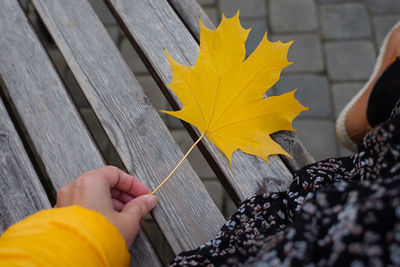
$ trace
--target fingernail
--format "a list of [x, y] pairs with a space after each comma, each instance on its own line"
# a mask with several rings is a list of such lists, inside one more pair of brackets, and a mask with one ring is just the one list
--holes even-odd
[[158, 200], [156, 196], [152, 195], [146, 195], [147, 199], [147, 201], [148, 205], [152, 208], [151, 209], [155, 207], [157, 203]]

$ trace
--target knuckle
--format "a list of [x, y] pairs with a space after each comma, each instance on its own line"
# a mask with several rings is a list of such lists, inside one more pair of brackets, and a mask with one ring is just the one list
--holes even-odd
[[62, 202], [64, 199], [66, 195], [68, 190], [67, 186], [65, 186], [61, 188], [57, 191], [57, 202]]
[[89, 172], [87, 175], [83, 175], [78, 177], [75, 181], [74, 183], [76, 188], [84, 188], [88, 186], [95, 177], [94, 175], [90, 175]]
[[90, 170], [84, 173], [80, 176], [78, 178], [82, 177], [91, 176], [96, 176], [94, 175], [98, 174], [99, 170], [97, 169], [94, 169]]
[[106, 165], [108, 166], [103, 167], [109, 170], [114, 171], [118, 170], [118, 168], [114, 166], [110, 165]]
[[120, 169], [114, 166], [108, 165], [99, 170], [103, 171], [102, 172], [102, 174], [107, 175], [116, 176], [118, 175], [120, 170], [118, 170]]
[[147, 206], [145, 205], [139, 205], [139, 208], [141, 213], [141, 217], [143, 217], [147, 215], [149, 211], [148, 210]]
[[65, 194], [67, 190], [67, 186], [64, 186], [62, 187], [58, 190], [57, 195], [64, 195]]

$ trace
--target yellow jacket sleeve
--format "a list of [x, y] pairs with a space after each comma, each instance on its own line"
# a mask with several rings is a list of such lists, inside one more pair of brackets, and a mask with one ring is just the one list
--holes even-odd
[[113, 225], [100, 213], [77, 206], [69, 206], [71, 207], [49, 209], [41, 211], [11, 226], [0, 238], [0, 266], [129, 266], [130, 256], [123, 238], [117, 228]]

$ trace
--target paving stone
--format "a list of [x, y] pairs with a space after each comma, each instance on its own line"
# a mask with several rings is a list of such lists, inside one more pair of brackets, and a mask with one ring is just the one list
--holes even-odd
[[195, 0], [202, 6], [213, 5], [215, 4], [215, 0]]
[[336, 142], [335, 127], [334, 122], [327, 120], [304, 119], [300, 120], [294, 120], [294, 127], [297, 131], [299, 137], [303, 142], [306, 148], [317, 161], [337, 156], [336, 149]]
[[276, 91], [274, 87], [274, 86], [269, 89], [268, 90], [264, 95], [264, 98], [267, 98], [265, 97], [276, 95]]
[[[168, 114], [161, 113], [162, 117], [165, 123], [170, 130], [180, 130], [185, 129], [183, 124], [180, 119], [177, 118]], [[167, 101], [167, 106], [166, 110], [170, 111], [174, 110], [173, 109]]]
[[157, 84], [154, 80], [150, 75], [143, 75], [139, 76], [136, 76], [137, 79], [144, 91], [144, 92], [148, 97], [150, 101], [157, 110], [165, 110], [167, 107], [167, 101], [166, 99], [159, 88]]
[[241, 0], [220, 0], [219, 3], [220, 10], [224, 13], [226, 17], [231, 17], [236, 14], [239, 9], [240, 11], [240, 19], [246, 18], [250, 18], [263, 17], [267, 15], [267, 11], [265, 3], [265, 0], [245, 0], [247, 1]]
[[316, 7], [313, 0], [270, 0], [269, 4], [271, 28], [274, 33], [289, 32], [314, 31], [318, 29], [318, 24], [316, 12]]
[[400, 1], [398, 0], [367, 0], [367, 2], [369, 9], [372, 14], [400, 14]]
[[221, 211], [223, 207], [224, 194], [224, 190], [222, 184], [216, 179], [218, 178], [214, 178], [212, 179], [204, 179], [202, 180], [207, 190], [216, 204]]
[[144, 64], [135, 50], [130, 43], [128, 39], [124, 38], [121, 43], [120, 50], [122, 55], [131, 69], [132, 69], [135, 74], [146, 74], [149, 72], [148, 71]]
[[321, 4], [326, 4], [339, 3], [347, 0], [318, 0], [318, 3]]
[[355, 153], [349, 150], [343, 145], [338, 141], [339, 147], [339, 157], [345, 157], [350, 156], [354, 154]]
[[[163, 118], [169, 129], [172, 130], [185, 129], [181, 121], [175, 117], [167, 114], [165, 114], [165, 116]], [[172, 110], [172, 108], [168, 108], [167, 110]]]
[[364, 85], [364, 83], [340, 83], [336, 84], [332, 84], [332, 93], [334, 106], [334, 110], [335, 118], [337, 118], [345, 106], [359, 91]]
[[[196, 172], [201, 178], [211, 178], [216, 176], [199, 150], [196, 146], [189, 155], [188, 158], [189, 161]], [[183, 153], [186, 153], [193, 144], [194, 142], [192, 138], [189, 135], [186, 130], [172, 130], [171, 133], [174, 138], [181, 149]]]
[[241, 23], [244, 28], [251, 28], [251, 30], [245, 45], [246, 45], [246, 52], [247, 56], [254, 51], [262, 39], [264, 35], [267, 31], [267, 27], [266, 20], [264, 19], [241, 19]]
[[208, 16], [211, 20], [216, 26], [219, 25], [220, 21], [219, 14], [216, 9], [215, 7], [205, 7], [203, 9]]
[[29, 3], [32, 1], [27, 0], [28, 4], [27, 2], [27, 12], [30, 14], [36, 13], [35, 9], [33, 5], [34, 4]]
[[325, 43], [325, 53], [327, 60], [327, 68], [329, 76], [333, 81], [342, 81], [367, 80], [372, 72], [375, 62], [375, 52], [372, 43], [368, 41], [359, 41], [355, 42], [345, 42]]
[[169, 246], [163, 235], [160, 231], [155, 222], [151, 219], [145, 219], [145, 224], [144, 222], [143, 228], [146, 233], [151, 241], [151, 243], [164, 264], [165, 266], [169, 263], [174, 259], [174, 255]]
[[377, 47], [381, 47], [382, 43], [383, 43], [384, 39], [391, 28], [399, 21], [400, 21], [400, 16], [398, 15], [388, 15], [386, 16], [374, 16], [372, 20], [373, 22], [375, 37], [375, 41], [377, 45]]
[[54, 65], [60, 74], [61, 73], [65, 73], [67, 69], [67, 66], [64, 58], [60, 51], [57, 49], [47, 49], [47, 51]]
[[118, 25], [118, 24], [115, 19], [106, 5], [104, 1], [94, 0], [89, 0], [89, 2], [97, 15], [103, 23], [103, 24], [107, 26]]
[[224, 205], [223, 216], [224, 214], [225, 218], [229, 218], [231, 216], [236, 212], [238, 208], [237, 207], [231, 199], [228, 194], [225, 194], [224, 197]]
[[125, 166], [122, 161], [115, 149], [111, 143], [109, 143], [106, 148], [102, 154], [104, 158], [108, 165], [116, 166], [117, 167], [121, 169], [125, 169]]
[[326, 39], [341, 39], [362, 38], [366, 38], [370, 37], [371, 33], [369, 25], [369, 20], [366, 7], [360, 3], [348, 3], [350, 4], [334, 5], [328, 5], [320, 7], [320, 14], [322, 29], [323, 34]]
[[293, 64], [284, 69], [284, 73], [305, 72], [323, 72], [324, 68], [323, 51], [321, 41], [318, 35], [273, 35], [271, 39], [275, 41], [280, 40], [283, 42], [287, 42], [293, 39], [293, 44], [289, 50], [288, 57], [289, 61], [295, 62]]
[[63, 78], [67, 88], [71, 96], [75, 103], [78, 107], [89, 107], [89, 104], [78, 83], [70, 70], [67, 70]]
[[19, 2], [22, 8], [26, 11], [28, 11], [28, 6], [30, 1], [28, 0], [19, 0]]
[[281, 77], [280, 81], [274, 86], [277, 95], [280, 95], [298, 88], [295, 95], [299, 102], [304, 105], [310, 108], [311, 110], [305, 111], [301, 114], [299, 118], [330, 118], [332, 114], [328, 81], [325, 77], [316, 75], [286, 75]]
[[119, 39], [121, 34], [122, 34], [119, 27], [115, 26], [109, 26], [107, 27], [106, 28], [106, 29], [111, 38], [116, 45], [118, 45]]
[[107, 147], [110, 142], [96, 116], [91, 108], [86, 108], [86, 107], [80, 109], [81, 114], [87, 126], [91, 132], [96, 142], [96, 143], [101, 151], [105, 151]]

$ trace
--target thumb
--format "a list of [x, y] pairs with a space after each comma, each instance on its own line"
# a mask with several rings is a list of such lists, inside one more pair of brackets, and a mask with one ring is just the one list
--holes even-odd
[[128, 249], [132, 245], [134, 240], [141, 230], [140, 225], [140, 221], [156, 206], [157, 202], [157, 197], [150, 195], [143, 195], [133, 199], [124, 206], [120, 213], [123, 216], [118, 216], [119, 220], [114, 223], [120, 231], [126, 242]]
[[147, 215], [156, 205], [158, 200], [156, 196], [152, 195], [144, 195], [137, 197], [132, 200], [125, 205], [121, 212], [130, 215], [139, 221]]

